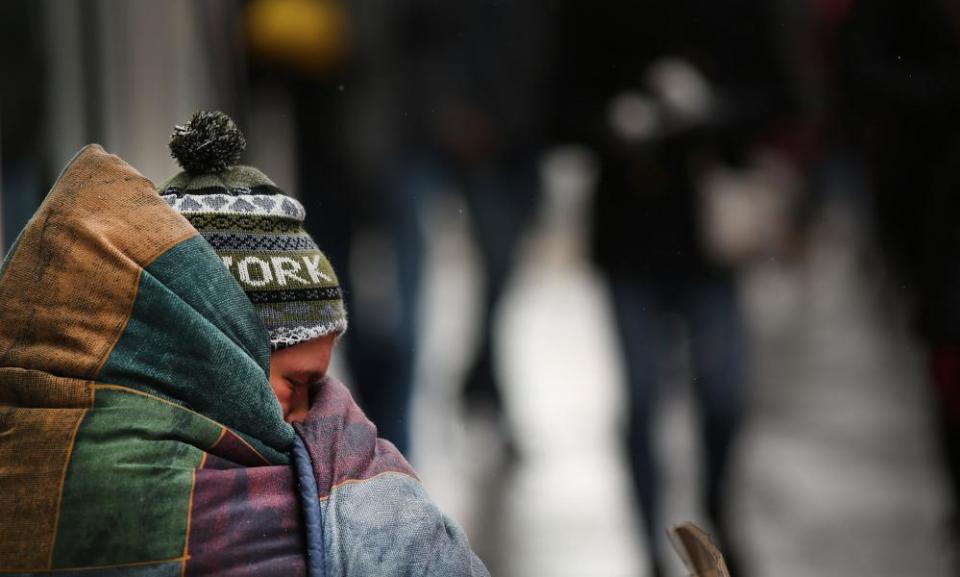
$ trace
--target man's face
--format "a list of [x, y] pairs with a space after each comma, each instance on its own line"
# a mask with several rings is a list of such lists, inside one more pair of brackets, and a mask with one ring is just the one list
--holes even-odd
[[309, 407], [309, 391], [311, 386], [317, 384], [325, 378], [330, 364], [333, 347], [336, 341], [336, 335], [331, 334], [271, 353], [270, 374], [269, 381], [283, 409], [284, 420], [288, 422], [302, 421], [306, 417]]

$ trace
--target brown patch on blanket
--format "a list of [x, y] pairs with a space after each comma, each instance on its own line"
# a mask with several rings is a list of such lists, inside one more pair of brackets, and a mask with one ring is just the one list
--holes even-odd
[[63, 474], [67, 467], [75, 433], [92, 399], [90, 384], [110, 354], [131, 314], [143, 268], [176, 244], [199, 233], [156, 194], [153, 184], [118, 157], [107, 153], [98, 144], [83, 148], [65, 170], [22, 234], [0, 278], [0, 498], [0, 564], [34, 571], [48, 568], [54, 538]]

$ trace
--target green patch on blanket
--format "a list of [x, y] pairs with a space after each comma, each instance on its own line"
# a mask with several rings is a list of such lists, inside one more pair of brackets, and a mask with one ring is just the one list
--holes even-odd
[[207, 418], [161, 400], [132, 391], [98, 387], [94, 407], [80, 425], [64, 484], [53, 568], [63, 568], [84, 565], [108, 565], [172, 559], [183, 556], [193, 484], [193, 470], [200, 465], [204, 450], [217, 442], [223, 428]]
[[39, 572], [3, 574], [4, 577], [49, 577], [53, 575], [57, 577], [183, 577], [183, 563], [179, 560], [172, 562], [144, 565], [124, 565], [106, 568], [67, 570], [68, 571], [59, 570], [54, 573], [46, 572]]

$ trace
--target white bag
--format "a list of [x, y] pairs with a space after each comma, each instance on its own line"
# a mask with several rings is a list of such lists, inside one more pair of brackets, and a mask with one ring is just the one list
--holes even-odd
[[793, 218], [801, 190], [801, 180], [799, 174], [785, 158], [771, 151], [756, 154], [746, 168], [734, 169], [720, 164], [707, 171], [699, 183], [700, 223], [705, 253], [712, 262], [727, 265], [742, 265], [754, 260], [779, 256], [785, 252], [793, 230]]

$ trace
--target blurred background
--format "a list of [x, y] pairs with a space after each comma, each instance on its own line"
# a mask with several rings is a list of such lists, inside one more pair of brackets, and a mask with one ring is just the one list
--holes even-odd
[[247, 134], [246, 158], [306, 205], [308, 227], [345, 282], [352, 323], [332, 372], [348, 383], [380, 430], [409, 456], [438, 504], [462, 523], [494, 576], [607, 577], [684, 574], [670, 553], [664, 529], [688, 518], [707, 528], [728, 554], [734, 575], [960, 576], [960, 162], [960, 8], [951, 0], [699, 0], [596, 2], [569, 0], [5, 0], [0, 8], [0, 253], [9, 247], [69, 159], [84, 144], [97, 141], [158, 183], [178, 171], [166, 148], [171, 130], [198, 109], [223, 109]]

